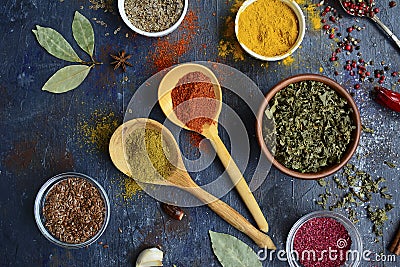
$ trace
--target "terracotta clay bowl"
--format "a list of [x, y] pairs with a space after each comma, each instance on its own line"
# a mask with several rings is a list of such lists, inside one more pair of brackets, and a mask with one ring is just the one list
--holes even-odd
[[[361, 120], [359, 111], [351, 95], [347, 91], [346, 89], [336, 82], [325, 76], [314, 74], [302, 74], [300, 75], [292, 76], [280, 82], [271, 89], [266, 95], [257, 115], [257, 123], [256, 128], [257, 138], [263, 152], [266, 156], [268, 160], [270, 160], [275, 167], [284, 173], [295, 178], [310, 180], [316, 179], [320, 179], [333, 174], [342, 168], [351, 158], [355, 152], [359, 142], [361, 131]], [[356, 128], [353, 131], [351, 141], [340, 162], [340, 163], [326, 167], [317, 172], [309, 173], [304, 173], [293, 170], [286, 167], [275, 159], [265, 143], [263, 135], [263, 121], [265, 109], [267, 108], [269, 102], [277, 92], [285, 88], [290, 84], [300, 82], [300, 81], [311, 80], [321, 82], [329, 86], [334, 90], [348, 102], [349, 107], [353, 110], [352, 114], [352, 118]]]

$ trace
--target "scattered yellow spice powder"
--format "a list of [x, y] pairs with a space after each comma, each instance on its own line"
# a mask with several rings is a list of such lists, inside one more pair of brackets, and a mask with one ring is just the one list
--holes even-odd
[[302, 5], [307, 4], [308, 1], [306, 0], [295, 0], [296, 3], [300, 5]]
[[310, 4], [312, 5], [308, 5], [306, 9], [308, 17], [307, 16], [307, 21], [309, 21], [311, 23], [312, 27], [312, 29], [316, 30], [320, 30], [322, 27], [320, 12], [320, 11], [317, 4]]
[[298, 38], [299, 30], [298, 20], [293, 10], [287, 5], [279, 0], [258, 0], [251, 4], [240, 14], [238, 24], [238, 37], [239, 41], [251, 50], [260, 55], [270, 57], [282, 55], [292, 48]]
[[222, 58], [226, 58], [231, 55], [235, 61], [242, 61], [245, 59], [243, 50], [238, 42], [236, 38], [235, 31], [235, 17], [237, 12], [242, 4], [243, 4], [244, 0], [234, 0], [230, 9], [230, 13], [225, 19], [222, 31], [222, 37], [219, 43], [218, 48], [218, 56]]
[[128, 177], [125, 176], [121, 184], [124, 190], [124, 192], [120, 195], [123, 197], [124, 201], [127, 201], [133, 198], [133, 196], [137, 194], [140, 191], [142, 191], [142, 189], [132, 178]]
[[112, 177], [111, 179], [111, 183], [116, 185], [117, 186], [117, 190], [115, 192], [120, 204], [127, 204], [128, 201], [133, 200], [135, 196], [141, 197], [140, 196], [139, 192], [140, 193], [143, 189], [131, 178], [121, 173], [120, 174]]
[[114, 112], [109, 112], [102, 110], [95, 110], [90, 116], [90, 118], [84, 119], [78, 125], [79, 130], [83, 138], [79, 141], [85, 145], [89, 145], [88, 152], [94, 152], [94, 148], [102, 152], [108, 152], [109, 141], [112, 135], [116, 129], [120, 124], [121, 119], [117, 118]]
[[294, 58], [291, 56], [286, 57], [283, 61], [282, 61], [285, 66], [289, 66], [294, 62]]

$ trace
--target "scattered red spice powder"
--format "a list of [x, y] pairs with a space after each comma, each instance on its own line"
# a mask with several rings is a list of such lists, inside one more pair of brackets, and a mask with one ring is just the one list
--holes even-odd
[[205, 138], [202, 135], [195, 132], [190, 132], [190, 143], [195, 147], [199, 148], [201, 141]]
[[192, 41], [194, 37], [197, 33], [198, 25], [198, 17], [193, 10], [189, 10], [177, 31], [180, 33], [178, 40], [173, 41], [166, 37], [158, 38], [156, 42], [154, 43], [152, 51], [148, 57], [148, 59], [154, 66], [157, 71], [160, 71], [173, 65], [178, 63], [179, 58], [187, 52]]
[[309, 220], [302, 225], [295, 234], [294, 243], [294, 249], [298, 254], [298, 261], [305, 267], [338, 267], [344, 265], [346, 261], [347, 253], [351, 247], [352, 241], [346, 228], [338, 221], [332, 218], [323, 217], [321, 218], [314, 218]]
[[182, 77], [178, 82], [176, 86], [172, 91], [171, 96], [174, 110], [178, 119], [182, 121], [189, 128], [201, 134], [203, 126], [207, 124], [211, 125], [217, 123], [211, 118], [214, 118], [217, 111], [217, 103], [214, 88], [210, 78], [198, 71], [194, 72], [191, 72]]

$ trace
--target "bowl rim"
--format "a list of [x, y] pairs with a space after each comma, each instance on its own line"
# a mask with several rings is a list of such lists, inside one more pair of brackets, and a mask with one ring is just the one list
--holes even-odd
[[304, 39], [306, 27], [305, 17], [303, 12], [299, 5], [295, 1], [291, 0], [279, 0], [291, 8], [295, 14], [298, 20], [299, 31], [298, 36], [294, 45], [284, 54], [270, 57], [264, 56], [256, 53], [239, 41], [238, 35], [239, 25], [239, 18], [241, 14], [246, 8], [258, 0], [246, 0], [240, 7], [236, 15], [235, 20], [235, 35], [241, 47], [249, 54], [255, 58], [265, 61], [278, 61], [286, 58], [294, 53], [299, 47]]
[[359, 251], [358, 256], [350, 266], [355, 267], [359, 266], [361, 262], [361, 255], [363, 251], [363, 243], [362, 238], [360, 233], [353, 223], [345, 216], [339, 212], [324, 210], [319, 210], [307, 214], [298, 219], [293, 225], [289, 232], [286, 242], [285, 249], [289, 266], [294, 267], [300, 266], [294, 264], [298, 262], [292, 256], [293, 246], [293, 242], [295, 238], [296, 234], [298, 230], [303, 224], [312, 219], [317, 218], [332, 218], [336, 220], [344, 226], [348, 232], [350, 236], [352, 241], [352, 245], [355, 249], [349, 249]]
[[159, 32], [148, 32], [140, 29], [134, 26], [130, 21], [127, 16], [125, 12], [125, 0], [118, 0], [118, 8], [120, 16], [124, 22], [130, 29], [139, 34], [148, 37], [162, 37], [167, 35], [171, 33], [177, 29], [182, 22], [186, 15], [188, 10], [189, 0], [184, 0], [184, 5], [181, 16], [179, 18], [172, 26], [167, 29], [164, 30]]
[[[292, 177], [301, 179], [310, 180], [320, 179], [333, 174], [342, 168], [352, 157], [358, 146], [361, 134], [361, 122], [360, 113], [356, 104], [352, 97], [345, 88], [335, 81], [325, 76], [317, 74], [301, 74], [289, 77], [275, 84], [266, 95], [260, 107], [257, 115], [256, 130], [256, 134], [258, 142], [264, 154], [270, 160], [274, 166], [282, 172]], [[349, 105], [353, 110], [353, 118], [356, 129], [354, 129], [352, 134], [353, 140], [344, 155], [340, 163], [324, 169], [318, 172], [312, 173], [303, 173], [290, 169], [286, 167], [275, 159], [268, 149], [264, 141], [262, 128], [264, 112], [269, 102], [276, 93], [291, 84], [305, 80], [312, 80], [321, 82], [329, 86], [340, 95], [345, 98]]]
[[[69, 248], [76, 249], [86, 247], [93, 243], [103, 234], [107, 227], [110, 219], [110, 202], [107, 194], [104, 188], [93, 178], [87, 175], [81, 173], [75, 172], [64, 172], [56, 175], [47, 180], [42, 186], [39, 190], [36, 196], [34, 206], [34, 213], [35, 221], [41, 233], [52, 243], [65, 248]], [[99, 231], [92, 237], [84, 242], [75, 244], [63, 242], [53, 236], [47, 229], [43, 223], [42, 218], [42, 212], [41, 208], [49, 191], [57, 184], [62, 181], [69, 178], [79, 178], [84, 179], [89, 182], [99, 190], [100, 194], [103, 199], [105, 206], [105, 216], [103, 224]]]

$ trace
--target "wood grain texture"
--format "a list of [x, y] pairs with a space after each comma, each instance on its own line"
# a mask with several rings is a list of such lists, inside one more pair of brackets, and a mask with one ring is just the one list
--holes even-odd
[[[122, 190], [120, 184], [123, 177], [115, 168], [106, 152], [100, 151], [85, 143], [78, 124], [89, 119], [94, 112], [114, 112], [121, 121], [126, 107], [137, 88], [153, 74], [156, 68], [147, 56], [154, 52], [156, 40], [134, 35], [123, 24], [117, 14], [89, 8], [92, 4], [85, 0], [57, 1], [33, 0], [5, 0], [0, 7], [0, 43], [2, 60], [0, 64], [0, 129], [2, 141], [0, 149], [0, 241], [0, 266], [131, 266], [142, 249], [159, 244], [165, 253], [165, 266], [182, 266], [201, 267], [220, 266], [211, 249], [208, 230], [231, 234], [245, 242], [258, 252], [257, 244], [229, 225], [204, 206], [185, 209], [188, 215], [181, 221], [173, 221], [162, 212], [157, 202], [142, 192], [125, 202], [121, 197]], [[217, 44], [222, 36], [224, 16], [228, 15], [232, 1], [208, 1], [190, 1], [190, 8], [199, 18], [199, 27], [187, 53], [183, 54], [177, 61], [211, 60], [225, 63], [240, 70], [253, 80], [264, 94], [281, 79], [300, 73], [321, 73], [336, 80], [352, 92], [361, 112], [363, 124], [375, 130], [374, 134], [363, 133], [359, 148], [352, 162], [375, 177], [382, 176], [387, 178], [387, 185], [394, 198], [392, 202], [399, 203], [399, 167], [391, 169], [382, 162], [386, 160], [399, 164], [400, 116], [381, 107], [371, 101], [369, 94], [372, 85], [367, 82], [357, 91], [352, 89], [356, 79], [328, 61], [336, 44], [320, 30], [314, 30], [308, 19], [308, 29], [302, 46], [293, 56], [294, 62], [288, 66], [280, 62], [269, 63], [267, 68], [245, 54], [245, 61], [218, 58]], [[110, 224], [98, 243], [81, 250], [67, 250], [54, 246], [40, 234], [33, 217], [33, 205], [36, 194], [44, 182], [52, 176], [64, 171], [78, 171], [96, 178], [108, 192], [112, 207]], [[89, 17], [95, 32], [95, 58], [105, 64], [95, 67], [80, 87], [66, 94], [54, 95], [39, 90], [48, 78], [67, 63], [49, 56], [37, 43], [31, 31], [36, 24], [56, 28], [79, 52], [79, 47], [73, 40], [71, 29], [73, 15], [76, 10]], [[286, 237], [292, 225], [303, 215], [320, 208], [315, 205], [315, 199], [324, 191], [315, 182], [295, 180], [282, 174], [273, 168], [264, 183], [254, 194], [270, 226], [269, 234], [279, 249], [284, 249]], [[365, 60], [374, 60], [378, 68], [381, 61], [389, 63], [392, 70], [400, 70], [400, 52], [369, 19], [357, 21], [345, 15], [340, 25], [341, 31], [355, 23], [367, 28], [356, 35], [361, 39], [361, 52]], [[399, 223], [400, 211], [397, 203], [385, 226], [383, 237], [375, 244], [370, 222], [364, 214], [357, 226], [362, 234], [365, 248], [375, 253], [389, 254], [387, 249]], [[223, 98], [240, 116], [249, 132], [252, 153], [243, 177], [249, 177], [258, 157], [259, 150], [254, 131], [255, 119], [238, 98], [233, 94]], [[118, 53], [123, 49], [132, 55], [133, 68], [128, 68], [125, 74], [111, 69], [109, 53]], [[380, 1], [381, 19], [399, 36], [398, 21], [400, 7], [389, 9], [386, 1]], [[216, 159], [208, 169], [190, 175], [197, 183], [207, 181], [223, 172], [222, 164]], [[252, 223], [254, 222], [236, 191], [233, 190], [221, 199], [233, 207]], [[181, 141], [181, 150], [189, 157], [198, 157], [198, 150], [189, 143]], [[271, 260], [263, 261], [263, 266], [273, 267], [288, 266], [280, 260], [275, 255]], [[363, 262], [361, 266], [399, 266], [396, 262]], [[395, 79], [389, 77], [384, 86], [400, 91]], [[228, 134], [222, 131], [221, 138], [230, 151], [231, 144]], [[179, 40], [181, 34], [179, 30], [168, 37], [170, 41]], [[152, 117], [164, 120], [161, 110], [155, 110]], [[383, 201], [376, 197], [371, 204], [377, 205]], [[107, 27], [95, 22], [93, 18], [106, 23]], [[338, 76], [332, 75], [335, 69], [342, 73]], [[121, 31], [113, 34], [120, 25]], [[187, 137], [187, 131], [181, 134]]]

